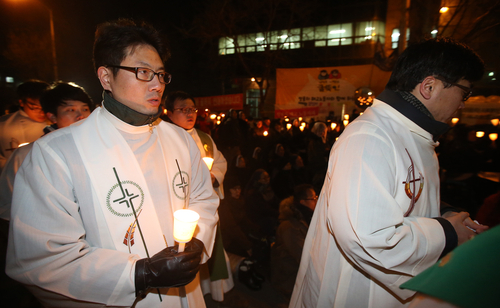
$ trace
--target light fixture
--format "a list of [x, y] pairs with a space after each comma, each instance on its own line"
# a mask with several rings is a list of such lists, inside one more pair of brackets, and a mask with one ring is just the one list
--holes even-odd
[[484, 131], [476, 131], [476, 136], [477, 138], [481, 138], [484, 137], [485, 133]]
[[489, 135], [489, 139], [493, 141], [497, 140], [498, 136], [498, 134], [496, 133], [490, 133]]
[[489, 72], [488, 76], [494, 76], [494, 72]]
[[437, 34], [438, 32], [438, 30], [434, 29], [436, 30], [432, 30], [431, 33], [432, 34]]
[[457, 122], [458, 124], [459, 118], [455, 118], [457, 117], [453, 118], [452, 117], [451, 121], [454, 126]]
[[442, 8], [438, 11], [441, 13], [445, 13], [450, 9], [447, 7], [440, 7]]
[[264, 131], [263, 134], [263, 136], [268, 136], [268, 131]]
[[251, 80], [253, 82], [255, 82], [255, 78], [252, 77]]
[[499, 123], [499, 119], [497, 118], [492, 119], [490, 120], [493, 126], [497, 126]]
[[210, 116], [210, 120], [211, 119], [213, 120], [217, 118], [217, 115], [215, 114], [211, 114]]

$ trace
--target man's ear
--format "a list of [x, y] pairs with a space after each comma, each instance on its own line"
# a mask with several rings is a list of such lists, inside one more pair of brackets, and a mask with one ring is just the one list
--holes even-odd
[[436, 78], [432, 76], [428, 76], [419, 84], [419, 88], [418, 90], [420, 94], [424, 99], [429, 100], [432, 96], [434, 92], [436, 89]]
[[112, 77], [112, 73], [111, 69], [102, 66], [98, 68], [97, 73], [98, 77], [103, 88], [105, 90], [111, 91], [111, 85], [110, 81]]
[[55, 114], [48, 112], [47, 111], [46, 116], [52, 123], [57, 123], [57, 118]]

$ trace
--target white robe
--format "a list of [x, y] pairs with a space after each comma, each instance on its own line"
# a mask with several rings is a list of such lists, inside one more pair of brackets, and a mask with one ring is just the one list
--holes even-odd
[[0, 171], [2, 170], [7, 160], [12, 154], [14, 149], [16, 149], [20, 144], [35, 141], [44, 134], [43, 130], [47, 124], [47, 122], [38, 122], [31, 119], [22, 109], [16, 112], [0, 118]]
[[[415, 292], [398, 289], [401, 284], [435, 263], [445, 247], [445, 234], [439, 222], [428, 217], [439, 217], [439, 187], [438, 162], [434, 149], [437, 145], [430, 134], [385, 103], [375, 100], [373, 106], [348, 126], [336, 143], [330, 154], [328, 171], [306, 239], [290, 307], [357, 307], [389, 308], [406, 306]], [[419, 197], [409, 216], [405, 217], [412, 201], [405, 191], [406, 181], [410, 181], [410, 196], [420, 190], [420, 183], [424, 183]]]
[[[224, 257], [225, 257], [228, 274], [228, 278], [214, 281], [211, 281], [209, 271], [207, 265], [202, 265], [200, 272], [200, 281], [202, 290], [204, 295], [211, 293], [213, 300], [220, 302], [224, 301], [224, 294], [230, 291], [234, 287], [234, 283], [229, 257], [224, 249]], [[207, 134], [212, 142], [213, 148], [213, 156], [214, 161], [212, 166], [211, 173], [215, 176], [220, 186], [214, 189], [220, 198], [220, 199], [224, 199], [223, 188], [223, 182], [225, 174], [227, 170], [227, 163], [222, 153], [218, 150], [216, 145], [211, 136]], [[200, 151], [201, 157], [205, 157], [207, 156], [201, 140], [196, 129], [192, 129], [187, 131], [194, 139]]]
[[[13, 199], [6, 274], [26, 285], [43, 302], [51, 307], [78, 307], [131, 306], [135, 299], [135, 263], [139, 256], [115, 250], [107, 226], [103, 226], [102, 212], [95, 207], [92, 184], [69, 128], [62, 128], [36, 141], [31, 152], [25, 159], [16, 176]], [[163, 232], [170, 246], [174, 245], [172, 208], [165, 201], [170, 200], [168, 190], [172, 184], [172, 179], [167, 179], [165, 170], [157, 166], [164, 166], [162, 154], [168, 157], [168, 153], [163, 153], [159, 144], [158, 129], [154, 129], [152, 134], [148, 126], [134, 127], [116, 119], [113, 123], [132, 150], [143, 173]], [[215, 225], [218, 219], [217, 210], [219, 201], [212, 188], [208, 171], [200, 157], [199, 150], [191, 137], [182, 129], [162, 121], [159, 125], [167, 125], [172, 134], [178, 134], [186, 143], [163, 145], [163, 149], [174, 146], [185, 147], [191, 163], [190, 177], [191, 181], [189, 208], [200, 214], [196, 237], [204, 242], [206, 250], [202, 262], [206, 261], [211, 253], [215, 232]], [[152, 307], [181, 307], [177, 288], [172, 288], [161, 304], [157, 294], [149, 293], [146, 299], [152, 296], [156, 298]], [[204, 301], [197, 278], [186, 287], [187, 299], [197, 307], [204, 307]], [[136, 307], [144, 306], [139, 302]]]

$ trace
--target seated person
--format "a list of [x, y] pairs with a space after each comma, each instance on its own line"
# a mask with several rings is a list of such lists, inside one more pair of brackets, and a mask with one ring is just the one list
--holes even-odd
[[272, 285], [290, 300], [299, 266], [304, 243], [308, 229], [317, 201], [317, 196], [312, 185], [308, 184], [302, 184], [295, 187], [293, 196], [285, 199], [280, 203], [280, 224], [276, 233], [276, 241], [271, 251]]

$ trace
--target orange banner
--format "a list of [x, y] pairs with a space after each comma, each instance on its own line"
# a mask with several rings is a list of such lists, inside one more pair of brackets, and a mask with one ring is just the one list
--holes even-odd
[[[355, 107], [354, 100], [354, 94], [355, 90], [361, 87], [367, 87], [371, 89], [375, 96], [381, 93], [385, 86], [390, 76], [391, 72], [382, 71], [374, 65], [359, 65], [357, 66], [323, 67], [315, 68], [283, 69], [277, 69], [277, 75], [275, 116], [285, 115], [290, 117], [292, 112], [297, 113], [302, 109], [307, 109], [310, 111], [305, 111], [309, 117], [317, 117], [317, 120], [324, 120], [330, 111], [334, 111], [336, 116], [340, 117], [342, 113], [351, 113]], [[313, 109], [318, 111], [315, 115], [310, 114]]]

